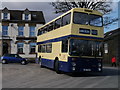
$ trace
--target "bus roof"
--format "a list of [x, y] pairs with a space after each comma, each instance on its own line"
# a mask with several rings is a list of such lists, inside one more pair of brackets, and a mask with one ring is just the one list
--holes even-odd
[[70, 10], [61, 15], [54, 19], [50, 21], [44, 25], [38, 28], [39, 29], [40, 29], [49, 24], [58, 19], [71, 12], [75, 12], [74, 11], [78, 12], [82, 12], [92, 14], [98, 15], [102, 16], [103, 14], [98, 11], [85, 8], [74, 8]]
[[74, 8], [70, 10], [81, 12], [87, 13], [92, 14], [90, 13], [102, 16], [103, 14], [102, 13], [98, 11], [85, 8]]

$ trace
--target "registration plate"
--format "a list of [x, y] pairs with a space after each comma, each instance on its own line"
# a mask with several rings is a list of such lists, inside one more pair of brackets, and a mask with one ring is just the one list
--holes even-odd
[[91, 71], [91, 69], [83, 69], [83, 71]]

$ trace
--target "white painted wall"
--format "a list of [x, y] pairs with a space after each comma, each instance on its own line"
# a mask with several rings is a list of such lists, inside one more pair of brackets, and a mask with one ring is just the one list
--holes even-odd
[[[16, 54], [17, 52], [17, 47], [16, 40], [17, 42], [16, 38], [18, 35], [18, 27], [17, 23], [9, 23], [8, 30], [8, 37], [9, 35], [12, 40], [11, 43], [11, 54]], [[30, 52], [30, 45], [28, 43], [24, 43], [23, 53], [26, 53], [24, 54], [19, 55], [25, 58], [34, 58], [37, 56], [34, 54], [29, 54]], [[29, 37], [29, 30], [30, 32], [29, 28], [30, 30], [29, 25], [27, 22], [24, 27], [24, 35], [25, 37]], [[35, 28], [35, 33], [36, 37], [37, 35], [38, 30], [36, 30], [44, 24], [37, 24]], [[2, 39], [2, 23], [0, 23], [0, 39]], [[25, 14], [22, 14], [22, 20], [25, 20]], [[4, 16], [3, 15], [5, 14], [1, 13], [0, 12], [1, 16], [1, 18], [2, 20]], [[8, 18], [7, 18], [9, 21], [10, 17], [10, 13], [8, 13]], [[27, 20], [31, 20], [31, 14], [29, 14], [29, 19]], [[31, 40], [26, 40], [26, 42], [29, 42]]]
[[3, 19], [3, 13], [1, 13], [1, 19]]
[[24, 31], [24, 35], [25, 37], [29, 37], [29, 25], [27, 24], [25, 24]]
[[0, 39], [2, 39], [2, 23], [0, 21]]
[[[16, 39], [17, 35], [18, 37], [18, 27], [17, 23], [9, 23], [8, 30], [8, 37], [9, 35], [12, 40], [11, 43], [11, 52], [12, 54], [16, 54], [17, 52], [17, 44], [15, 44], [17, 40]], [[37, 56], [34, 54], [28, 54], [30, 53], [30, 49], [29, 44], [26, 44], [25, 42], [23, 52], [26, 54], [23, 54], [19, 55], [25, 58], [34, 58]], [[29, 30], [30, 32], [29, 28], [29, 24], [26, 23], [24, 27], [24, 35], [25, 37], [29, 37]], [[41, 24], [37, 24], [35, 28], [36, 33], [35, 33], [37, 37], [37, 29], [43, 25]], [[2, 39], [2, 23], [0, 23], [0, 39]], [[26, 40], [26, 42], [29, 42], [29, 40]]]
[[8, 13], [8, 20], [10, 20], [10, 13]]
[[29, 20], [31, 20], [31, 14], [29, 14]]
[[26, 14], [22, 14], [22, 20], [25, 20], [25, 17], [24, 19], [25, 15]]
[[[16, 40], [16, 36], [18, 35], [18, 28], [17, 23], [9, 23], [8, 32], [11, 39], [12, 39], [11, 44], [11, 53], [13, 54], [17, 53], [17, 45], [15, 44]], [[11, 26], [12, 25], [14, 26]]]
[[[16, 36], [18, 36], [18, 28], [17, 23], [10, 23], [8, 28], [9, 30], [8, 29], [9, 32], [8, 33], [12, 40], [11, 43], [11, 52], [12, 54], [16, 54], [17, 52], [17, 44], [14, 43], [18, 40], [16, 40]], [[23, 52], [24, 53], [26, 54], [21, 54], [19, 55], [25, 58], [34, 58], [37, 56], [34, 54], [28, 54], [30, 53], [30, 49], [29, 44], [26, 44], [25, 42]], [[24, 27], [24, 35], [25, 37], [29, 37], [29, 30], [30, 32], [29, 28], [29, 24], [26, 23]], [[36, 34], [37, 37], [37, 29], [43, 25], [41, 24], [37, 24], [35, 28]], [[29, 40], [26, 40], [26, 42], [29, 42]], [[13, 24], [13, 26], [10, 25]]]

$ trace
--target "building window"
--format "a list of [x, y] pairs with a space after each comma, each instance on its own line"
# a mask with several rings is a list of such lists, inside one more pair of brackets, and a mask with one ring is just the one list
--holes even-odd
[[2, 26], [2, 35], [4, 36], [8, 36], [8, 26]]
[[35, 26], [30, 26], [30, 36], [35, 36]]
[[25, 14], [25, 20], [29, 20], [29, 14]]
[[4, 13], [3, 15], [3, 19], [8, 19], [8, 13]]
[[18, 36], [24, 36], [24, 27], [23, 26], [19, 26], [18, 29]]
[[24, 43], [17, 43], [17, 49], [18, 53], [22, 54], [23, 52]]
[[36, 43], [30, 43], [30, 53], [35, 53]]

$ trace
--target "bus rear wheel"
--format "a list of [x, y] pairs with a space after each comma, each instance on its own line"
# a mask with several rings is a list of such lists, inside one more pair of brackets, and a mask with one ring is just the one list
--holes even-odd
[[41, 57], [39, 57], [39, 62], [40, 68], [44, 68], [44, 67], [41, 63]]
[[58, 75], [59, 74], [62, 72], [59, 70], [59, 61], [57, 60], [55, 60], [54, 69]]

